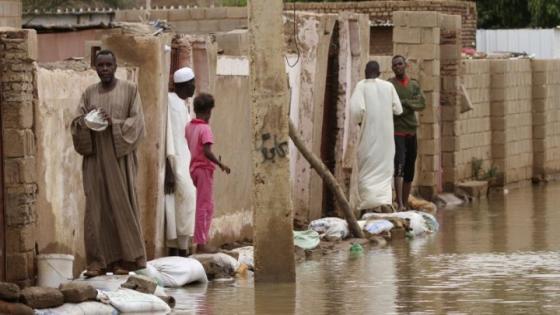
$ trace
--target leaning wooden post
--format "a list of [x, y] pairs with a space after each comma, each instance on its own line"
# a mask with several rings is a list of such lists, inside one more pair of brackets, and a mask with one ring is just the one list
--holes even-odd
[[280, 0], [250, 0], [248, 4], [249, 16], [251, 117], [253, 131], [253, 176], [254, 190], [253, 199], [255, 262], [255, 282], [295, 282], [295, 265], [293, 231], [293, 212], [290, 194], [290, 181], [288, 147], [288, 109], [289, 99], [284, 59], [285, 50], [282, 17], [284, 3]]
[[346, 221], [348, 222], [349, 228], [354, 237], [365, 238], [362, 230], [359, 226], [349, 203], [344, 194], [343, 190], [337, 182], [335, 178], [329, 170], [319, 158], [315, 156], [312, 152], [305, 147], [302, 140], [299, 136], [295, 127], [290, 119], [289, 124], [289, 135], [294, 144], [299, 151], [326, 183], [334, 194], [343, 211]]

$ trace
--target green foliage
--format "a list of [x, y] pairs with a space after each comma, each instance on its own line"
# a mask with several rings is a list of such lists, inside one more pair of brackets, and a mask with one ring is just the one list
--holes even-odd
[[223, 0], [221, 1], [223, 6], [246, 6], [247, 4], [247, 0]]
[[471, 163], [471, 174], [472, 178], [476, 180], [480, 180], [491, 181], [497, 178], [499, 172], [497, 167], [493, 164], [488, 170], [484, 171], [483, 168], [483, 160], [478, 158], [472, 158]]
[[560, 0], [477, 0], [478, 27], [486, 29], [501, 28], [549, 27], [555, 27], [560, 24]]

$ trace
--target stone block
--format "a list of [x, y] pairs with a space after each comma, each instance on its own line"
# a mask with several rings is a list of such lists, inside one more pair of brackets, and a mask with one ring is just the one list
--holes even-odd
[[421, 30], [421, 41], [422, 43], [431, 44], [440, 44], [440, 37], [441, 35], [440, 28], [424, 28], [422, 29]]
[[249, 22], [245, 19], [221, 19], [223, 20], [219, 20], [219, 30], [222, 31], [229, 31], [243, 29], [247, 28]]
[[403, 26], [407, 26], [407, 25], [409, 18], [409, 13], [411, 12], [405, 11], [394, 11], [393, 14], [393, 23], [395, 27]]
[[35, 311], [30, 307], [21, 303], [15, 303], [7, 302], [0, 300], [0, 314], [4, 314], [25, 315], [34, 315]]
[[469, 181], [465, 182], [456, 184], [456, 193], [460, 195], [465, 194], [472, 198], [482, 198], [487, 196], [488, 190], [488, 181]]
[[20, 296], [20, 289], [16, 284], [4, 282], [0, 282], [0, 300], [2, 300], [12, 302], [18, 301]]
[[417, 28], [403, 27], [395, 27], [393, 30], [393, 42], [402, 43], [419, 44], [422, 42], [421, 37], [421, 29]]
[[97, 290], [93, 287], [89, 285], [74, 282], [70, 283], [61, 284], [59, 288], [64, 297], [64, 303], [79, 303], [90, 300], [95, 300], [97, 296]]
[[538, 71], [543, 72], [548, 70], [549, 68], [550, 70], [551, 61], [549, 60], [531, 60], [531, 66], [533, 71]]
[[395, 43], [394, 48], [394, 53], [402, 55], [409, 59], [420, 60], [432, 60], [439, 59], [440, 53], [439, 49], [439, 45], [431, 44], [418, 44], [420, 45], [411, 44]]
[[532, 89], [532, 94], [534, 98], [547, 98], [551, 93], [549, 92], [551, 92], [547, 86], [539, 85], [541, 86], [535, 85], [534, 85]]
[[29, 223], [29, 225], [13, 227], [6, 227], [6, 253], [15, 253], [31, 251], [34, 249], [35, 239], [35, 229], [33, 225]]
[[60, 306], [64, 303], [64, 296], [60, 290], [54, 288], [40, 287], [30, 287], [22, 290], [21, 293], [21, 302], [35, 309], [54, 308]]
[[190, 9], [178, 9], [176, 10], [169, 10], [168, 13], [168, 18], [171, 23], [179, 21], [188, 21], [193, 19], [191, 14], [192, 10]]
[[227, 18], [227, 11], [225, 7], [215, 7], [213, 8], [206, 8], [206, 14], [205, 18], [208, 19], [223, 19]]
[[35, 153], [35, 149], [34, 136], [32, 131], [28, 129], [24, 130], [18, 129], [10, 129], [4, 129], [4, 153], [5, 157], [22, 157], [28, 155], [32, 155]]
[[34, 222], [35, 219], [34, 204], [36, 197], [36, 185], [25, 184], [18, 186], [5, 188], [5, 216], [6, 222], [9, 227], [19, 225], [26, 225]]
[[183, 33], [194, 33], [198, 32], [198, 26], [199, 22], [195, 20], [192, 20], [188, 21], [177, 21], [171, 22], [171, 24], [173, 28], [176, 32]]
[[150, 13], [150, 20], [156, 20], [169, 21], [169, 15], [170, 13], [176, 11], [174, 10], [151, 10]]
[[140, 275], [133, 275], [128, 278], [126, 282], [121, 285], [121, 287], [130, 289], [138, 291], [144, 293], [148, 294], [152, 294], [156, 291], [157, 284], [154, 280], [146, 276]]
[[192, 8], [194, 9], [189, 9], [191, 14], [191, 19], [196, 20], [202, 20], [206, 19], [206, 8]]
[[226, 11], [227, 18], [234, 19], [247, 19], [248, 17], [248, 12], [247, 7], [228, 7], [227, 6]]
[[462, 26], [461, 25], [461, 16], [444, 14], [441, 14], [440, 26], [442, 30], [453, 31], [460, 31]]
[[236, 30], [229, 32], [216, 34], [216, 41], [218, 45], [218, 49], [226, 55], [239, 56], [247, 56], [249, 47], [248, 42], [248, 32], [245, 30]]
[[212, 33], [219, 32], [220, 30], [220, 21], [216, 20], [200, 20], [198, 24], [198, 32], [205, 33]]
[[408, 18], [407, 25], [411, 27], [438, 27], [440, 24], [440, 13], [433, 11], [415, 11], [413, 12], [408, 12]]

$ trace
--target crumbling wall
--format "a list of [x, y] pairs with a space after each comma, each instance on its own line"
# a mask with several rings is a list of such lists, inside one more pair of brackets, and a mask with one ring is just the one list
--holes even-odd
[[[327, 71], [328, 53], [335, 22], [337, 17], [333, 15], [321, 15], [313, 13], [297, 13], [297, 50], [294, 46], [296, 42], [293, 37], [293, 14], [285, 14], [284, 31], [287, 42], [288, 52], [294, 54], [299, 51], [299, 60], [301, 72], [298, 83], [299, 89], [299, 97], [297, 101], [297, 113], [290, 113], [299, 132], [306, 146], [317, 156], [321, 156], [321, 151], [323, 120], [323, 109]], [[294, 211], [296, 218], [304, 220], [319, 218], [323, 212], [322, 205], [323, 188], [321, 178], [310, 166], [303, 156], [297, 153], [295, 174], [293, 174], [292, 199], [294, 203]]]
[[531, 179], [532, 175], [533, 152], [532, 133], [533, 126], [532, 115], [532, 73], [530, 60], [492, 60], [490, 65], [491, 73], [491, 94], [492, 155], [494, 163], [504, 176], [498, 179], [498, 182], [505, 185], [525, 180]]
[[6, 27], [21, 28], [22, 23], [21, 22], [22, 4], [20, 0], [0, 0], [0, 27]]
[[492, 143], [490, 91], [491, 85], [490, 60], [463, 60], [461, 66], [461, 81], [471, 102], [472, 110], [458, 115], [454, 124], [445, 124], [442, 133], [444, 148], [448, 141], [454, 141], [453, 150], [444, 150], [443, 155], [444, 179], [447, 188], [451, 188], [456, 183], [463, 180], [472, 178], [473, 159], [481, 160], [481, 171], [488, 171], [492, 166]]
[[560, 95], [560, 60], [532, 60], [533, 80], [533, 170], [533, 176], [546, 180], [553, 175], [560, 172], [560, 107], [559, 103]]
[[[88, 64], [63, 63], [37, 68], [37, 102], [35, 108], [35, 128], [37, 152], [37, 182], [38, 186], [37, 205], [38, 209], [37, 232], [37, 241], [39, 252], [43, 254], [52, 253], [62, 253], [74, 255], [74, 272], [79, 273], [85, 266], [84, 225], [85, 198], [82, 181], [82, 158], [74, 149], [71, 136], [70, 127], [71, 122], [77, 114], [77, 110], [81, 95], [89, 85], [99, 82], [96, 72], [90, 69]], [[132, 73], [123, 68], [117, 68], [117, 78], [131, 80]]]
[[6, 280], [23, 285], [30, 285], [34, 283], [34, 264], [35, 226], [37, 218], [37, 207], [36, 203], [37, 189], [36, 169], [35, 122], [33, 115], [34, 89], [35, 80], [33, 63], [37, 57], [37, 42], [35, 30], [0, 30], [0, 108], [2, 112], [2, 140], [4, 171], [3, 183], [4, 193], [4, 216], [5, 254], [1, 255], [6, 258]]
[[334, 175], [338, 182], [342, 187], [344, 192], [350, 197], [350, 193], [352, 185], [352, 170], [357, 137], [355, 127], [350, 125], [350, 99], [356, 85], [360, 80], [364, 79], [364, 71], [368, 58], [370, 36], [369, 31], [369, 19], [366, 15], [347, 12], [343, 12], [338, 15], [337, 26], [338, 38], [334, 45], [338, 45], [338, 86], [336, 87], [337, 101], [337, 123], [335, 151], [335, 170]]

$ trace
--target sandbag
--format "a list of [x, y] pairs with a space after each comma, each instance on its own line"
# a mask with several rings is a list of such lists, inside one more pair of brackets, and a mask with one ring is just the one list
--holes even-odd
[[100, 302], [90, 301], [77, 304], [71, 303], [67, 303], [59, 307], [55, 308], [46, 309], [40, 310], [36, 310], [35, 313], [37, 315], [117, 315], [118, 313], [117, 309], [116, 309], [110, 305], [104, 304]]
[[294, 239], [294, 245], [301, 248], [305, 250], [310, 250], [316, 248], [320, 242], [320, 238], [319, 234], [315, 231], [311, 230], [307, 230], [305, 231], [293, 231]]
[[155, 279], [160, 286], [169, 287], [181, 287], [187, 284], [195, 282], [206, 282], [208, 281], [204, 267], [199, 261], [193, 258], [189, 258], [174, 256], [169, 257], [164, 257], [152, 260], [147, 263], [147, 267], [142, 273]]
[[222, 253], [215, 253], [211, 254], [197, 254], [190, 256], [199, 261], [203, 266], [205, 271], [208, 278], [209, 279], [228, 278], [233, 277], [240, 266], [240, 263], [234, 258], [226, 254]]
[[394, 228], [394, 224], [391, 222], [387, 220], [383, 219], [375, 219], [371, 220], [367, 220], [363, 228], [364, 231], [370, 234], [376, 235], [385, 232], [387, 232]]
[[[395, 217], [405, 219], [409, 222], [410, 234], [412, 236], [416, 236], [424, 234], [434, 232], [429, 226], [424, 216], [419, 213], [425, 213], [417, 211], [403, 211], [405, 212], [386, 213], [367, 213], [363, 215], [362, 219], [375, 218], [382, 218], [387, 219]], [[431, 217], [435, 220], [435, 218]]]
[[250, 270], [254, 270], [254, 247], [252, 246], [246, 246], [244, 247], [236, 248], [231, 251], [236, 252], [239, 254], [238, 262], [247, 266]]
[[161, 299], [154, 295], [146, 294], [133, 290], [121, 288], [116, 291], [99, 291], [98, 299], [107, 304], [110, 304], [122, 314], [130, 313], [168, 314], [172, 309]]
[[321, 238], [325, 238], [329, 240], [340, 240], [345, 238], [349, 236], [348, 223], [343, 219], [335, 217], [326, 217], [328, 218], [323, 218], [312, 221], [309, 225], [309, 229], [313, 230], [320, 234]]

